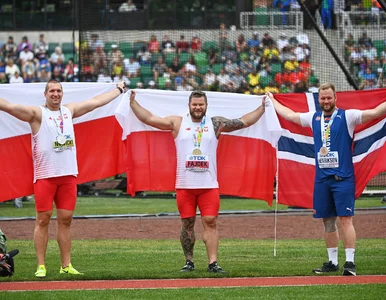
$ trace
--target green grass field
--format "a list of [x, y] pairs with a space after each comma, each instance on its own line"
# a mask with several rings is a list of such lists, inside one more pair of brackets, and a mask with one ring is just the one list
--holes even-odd
[[[79, 277], [64, 276], [59, 274], [59, 251], [55, 240], [50, 240], [47, 253], [47, 276], [43, 281], [64, 280], [168, 279], [179, 278], [193, 278], [218, 277], [206, 271], [207, 264], [204, 244], [198, 240], [195, 249], [195, 258], [196, 270], [188, 274], [178, 272], [184, 263], [184, 259], [179, 241], [176, 239], [162, 240], [77, 240], [73, 240], [72, 261], [74, 266], [85, 274]], [[0, 299], [61, 299], [76, 298], [77, 300], [103, 297], [115, 299], [265, 299], [382, 299], [386, 292], [386, 285], [376, 284], [372, 285], [342, 285], [287, 287], [214, 288], [164, 289], [135, 290], [67, 291], [1, 292]], [[312, 276], [312, 268], [320, 266], [326, 258], [326, 248], [323, 240], [278, 240], [277, 245], [277, 257], [273, 256], [274, 240], [265, 240], [220, 239], [219, 264], [228, 272], [224, 277]], [[166, 212], [170, 213], [177, 212], [174, 199], [113, 198], [86, 197], [80, 198], [74, 215], [136, 214], [153, 214]], [[384, 239], [358, 239], [356, 262], [358, 275], [386, 275], [386, 243]], [[0, 286], [2, 281], [35, 281], [36, 259], [32, 240], [8, 240], [8, 249], [19, 249], [20, 253], [16, 258], [16, 272], [12, 278], [0, 278]], [[221, 211], [238, 210], [273, 210], [263, 201], [240, 199], [221, 199]], [[34, 216], [34, 202], [23, 202], [24, 207], [16, 210], [11, 202], [0, 204], [0, 217], [15, 217]], [[357, 208], [385, 207], [378, 198], [362, 198], [355, 203]], [[339, 260], [342, 265], [344, 261], [344, 252], [340, 244]], [[279, 209], [288, 209], [280, 204]], [[337, 273], [330, 275], [341, 275]]]
[[[102, 197], [78, 197], [77, 204], [75, 211], [75, 216], [90, 215], [103, 215], [126, 214], [146, 214], [169, 213], [177, 213], [177, 209], [175, 199], [155, 198], [128, 198], [110, 197], [106, 198]], [[235, 198], [231, 199], [221, 199], [221, 211], [237, 211], [272, 210], [276, 209], [274, 204], [271, 208], [265, 201], [261, 201], [249, 199], [244, 199]], [[15, 209], [12, 202], [0, 203], [0, 219], [6, 217], [35, 217], [34, 201], [23, 202], [23, 208]], [[386, 203], [381, 203], [380, 197], [367, 197], [356, 200], [356, 208], [386, 207]], [[279, 210], [287, 209], [288, 207], [284, 205], [278, 205]]]

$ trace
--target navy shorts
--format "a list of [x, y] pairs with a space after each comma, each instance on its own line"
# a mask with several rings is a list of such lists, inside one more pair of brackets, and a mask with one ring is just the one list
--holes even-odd
[[331, 176], [326, 179], [319, 182], [315, 182], [314, 193], [314, 218], [325, 218], [339, 216], [354, 216], [355, 191], [355, 181], [353, 178], [345, 179], [341, 179], [337, 180], [335, 176]]

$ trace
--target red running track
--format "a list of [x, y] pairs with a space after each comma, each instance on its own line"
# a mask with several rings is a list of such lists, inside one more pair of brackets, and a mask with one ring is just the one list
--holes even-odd
[[374, 275], [370, 276], [323, 276], [285, 277], [271, 277], [249, 278], [213, 278], [191, 279], [171, 279], [149, 280], [112, 280], [82, 281], [44, 281], [22, 282], [0, 282], [0, 291], [21, 291], [44, 290], [90, 290], [113, 289], [144, 289], [167, 288], [185, 288], [222, 287], [247, 287], [270, 286], [296, 286], [319, 285], [346, 284], [386, 284], [386, 275]]

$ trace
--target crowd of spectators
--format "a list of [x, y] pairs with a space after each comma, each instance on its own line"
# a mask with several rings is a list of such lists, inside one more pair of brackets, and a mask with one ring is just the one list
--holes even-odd
[[[42, 33], [38, 41], [31, 43], [25, 35], [17, 45], [10, 35], [8, 41], [0, 46], [0, 83], [13, 83], [46, 82], [52, 78], [60, 81], [111, 82], [126, 81], [130, 88], [155, 88], [180, 91], [200, 89], [211, 91], [232, 92], [258, 95], [266, 92], [279, 93], [317, 91], [319, 84], [314, 68], [310, 63], [311, 51], [308, 37], [304, 32], [289, 38], [283, 31], [276, 40], [267, 32], [260, 38], [258, 32], [253, 32], [249, 38], [240, 33], [233, 43], [229, 37], [229, 32], [222, 23], [217, 40], [203, 40], [196, 34], [187, 40], [183, 34], [175, 41], [165, 34], [160, 42], [155, 35], [151, 35], [148, 41], [124, 42], [103, 42], [97, 34], [93, 34], [89, 41], [77, 46], [81, 59], [80, 70], [74, 59], [64, 56], [60, 46], [55, 47], [50, 53], [48, 45]], [[385, 65], [386, 47], [379, 56], [370, 39], [365, 34], [356, 42], [351, 34], [345, 42], [345, 58], [350, 62], [355, 73], [361, 80], [361, 88], [366, 89], [379, 87], [379, 71]]]
[[374, 41], [369, 37], [368, 37], [366, 32], [363, 32], [359, 39], [356, 41], [351, 33], [350, 33], [344, 43], [345, 51], [344, 55], [346, 60], [350, 65], [351, 73], [354, 74], [360, 85], [360, 89], [367, 90], [386, 86], [384, 75], [386, 72], [386, 40]]
[[77, 78], [78, 68], [71, 57], [65, 64], [65, 57], [60, 46], [57, 46], [50, 54], [48, 44], [45, 39], [44, 34], [41, 34], [38, 41], [31, 43], [25, 35], [17, 45], [12, 36], [9, 36], [7, 42], [0, 44], [0, 83], [19, 83], [46, 82], [52, 79], [56, 79], [60, 81], [72, 81]]
[[219, 40], [202, 42], [200, 37], [195, 33], [189, 41], [182, 34], [177, 42], [172, 40], [165, 34], [160, 42], [155, 35], [151, 35], [148, 41], [133, 42], [129, 47], [126, 43], [103, 43], [95, 33], [88, 43], [81, 46], [82, 68], [81, 81], [114, 82], [125, 80], [131, 88], [155, 88], [171, 90], [189, 90], [200, 89], [213, 91], [232, 92], [251, 94], [263, 94], [267, 91], [279, 93], [317, 91], [319, 82], [309, 61], [311, 53], [308, 37], [305, 33], [300, 33], [295, 37], [287, 37], [285, 33], [281, 33], [279, 39], [274, 40], [267, 31], [260, 39], [258, 32], [254, 32], [249, 38], [240, 33], [234, 43], [228, 39], [228, 33], [224, 25], [220, 25]]

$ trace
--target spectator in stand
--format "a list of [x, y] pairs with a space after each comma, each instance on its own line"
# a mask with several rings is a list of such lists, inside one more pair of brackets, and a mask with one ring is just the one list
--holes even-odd
[[243, 75], [246, 76], [251, 73], [252, 73], [252, 71], [256, 69], [256, 66], [254, 66], [253, 62], [249, 61], [249, 59], [248, 57], [244, 57], [244, 58], [240, 63], [240, 69]]
[[62, 50], [60, 46], [56, 46], [58, 47], [55, 47], [55, 50], [51, 55], [49, 60], [52, 65], [57, 63], [58, 59], [61, 58], [63, 62], [64, 60], [65, 62], [65, 58], [63, 52], [62, 54]]
[[264, 35], [264, 36], [261, 42], [263, 47], [268, 46], [266, 47], [270, 47], [275, 44], [274, 40], [273, 40], [268, 32], [267, 31]]
[[38, 73], [37, 82], [48, 82], [51, 78], [51, 72], [49, 73], [45, 70], [47, 69], [43, 69], [39, 72]]
[[124, 74], [122, 69], [122, 72], [115, 75], [113, 79], [114, 84], [115, 83], [118, 83], [123, 81], [124, 82], [128, 85], [130, 84], [130, 81]]
[[213, 91], [214, 91], [214, 87], [217, 79], [215, 74], [213, 73], [211, 68], [208, 68], [207, 72], [204, 76], [203, 82], [203, 86], [204, 90]]
[[170, 65], [169, 71], [171, 75], [172, 79], [173, 78], [178, 75], [179, 72], [181, 68], [178, 60], [178, 57], [174, 57], [172, 62], [171, 67]]
[[193, 87], [188, 84], [187, 80], [183, 79], [182, 80], [182, 84], [177, 86], [176, 90], [179, 91], [193, 91]]
[[[168, 35], [164, 35], [161, 45], [162, 45], [163, 52], [172, 52], [174, 51], [170, 51], [170, 49], [174, 49], [175, 52], [175, 46], [173, 42], [169, 37]], [[167, 50], [168, 48], [169, 50]]]
[[189, 51], [190, 47], [189, 43], [186, 41], [184, 35], [182, 35], [181, 34], [180, 39], [176, 44], [177, 49], [178, 53], [187, 52]]
[[153, 75], [156, 83], [157, 81], [158, 83], [158, 78], [163, 76], [164, 74], [168, 69], [167, 65], [164, 62], [162, 57], [158, 57], [157, 62], [153, 67]]
[[5, 59], [6, 63], [9, 59], [16, 61], [18, 57], [17, 56], [17, 45], [15, 44], [12, 36], [9, 36], [8, 39], [7, 43], [4, 46], [5, 55]]
[[231, 45], [228, 45], [225, 51], [223, 51], [221, 58], [222, 61], [224, 62], [228, 60], [235, 61], [237, 61], [238, 56], [236, 52], [233, 50]]
[[308, 85], [307, 83], [303, 81], [300, 81], [296, 83], [295, 86], [294, 92], [297, 93], [303, 93], [308, 92]]
[[194, 58], [195, 57], [191, 56], [186, 63], [183, 68], [185, 72], [191, 72], [196, 73], [197, 71], [196, 64], [194, 60]]
[[25, 46], [27, 46], [29, 51], [32, 51], [33, 50], [31, 45], [28, 41], [28, 37], [23, 35], [22, 40], [19, 44], [17, 50], [17, 52], [20, 52], [24, 50]]
[[228, 92], [230, 88], [229, 84], [231, 81], [230, 76], [226, 73], [225, 69], [221, 69], [219, 75], [217, 75], [218, 85], [219, 83], [219, 91], [224, 92]]
[[156, 85], [155, 81], [151, 80], [152, 81], [149, 81], [148, 85], [148, 89], [156, 89]]
[[44, 52], [47, 52], [48, 50], [49, 45], [48, 44], [45, 40], [45, 38], [44, 34], [40, 34], [39, 36], [39, 40], [35, 45], [34, 53], [37, 54], [41, 52], [41, 49], [44, 49]]
[[321, 16], [324, 28], [327, 29], [332, 29], [333, 13], [334, 5], [334, 1], [332, 0], [322, 0], [321, 9]]
[[363, 79], [359, 87], [360, 90], [372, 90], [378, 88], [376, 79]]
[[241, 87], [246, 83], [245, 77], [242, 74], [240, 68], [237, 68], [234, 73], [230, 76], [231, 82], [233, 82], [234, 86], [235, 92], [240, 92]]
[[310, 87], [313, 86], [318, 86], [320, 85], [320, 81], [319, 80], [315, 74], [315, 68], [311, 68], [310, 73], [308, 79], [308, 84]]
[[380, 63], [384, 65], [385, 63], [386, 65], [386, 42], [385, 40], [385, 45], [383, 50], [382, 51], [380, 55]]
[[47, 53], [47, 52], [44, 47], [45, 46], [41, 46], [35, 50], [37, 50], [37, 52], [35, 52], [35, 58], [37, 61], [37, 63], [41, 63], [39, 62], [43, 60], [48, 60]]
[[121, 76], [119, 75], [123, 74], [124, 70], [123, 62], [119, 61], [117, 62], [115, 62], [112, 67], [111, 73], [111, 77], [114, 81], [114, 78], [117, 76]]
[[224, 50], [228, 43], [228, 33], [226, 27], [227, 26], [223, 23], [220, 24], [219, 35], [219, 49], [221, 53]]
[[375, 60], [376, 60], [378, 56], [377, 49], [370, 44], [372, 43], [367, 42], [365, 45], [365, 47], [362, 52], [363, 57], [366, 57], [367, 59], [368, 64], [370, 64]]
[[91, 39], [90, 44], [88, 48], [93, 52], [96, 51], [97, 47], [102, 47], [100, 48], [104, 49], [104, 43], [99, 39], [99, 35], [94, 33], [94, 34], [91, 35]]
[[260, 76], [257, 72], [255, 68], [251, 73], [247, 75], [247, 79], [250, 89], [252, 89], [257, 88], [260, 82]]
[[138, 77], [140, 76], [140, 73], [141, 67], [138, 61], [137, 62], [133, 56], [132, 55], [129, 59], [125, 59], [124, 62], [124, 68], [126, 72], [126, 76], [127, 78]]
[[366, 32], [363, 32], [361, 37], [358, 40], [358, 45], [363, 48], [365, 48], [367, 43], [371, 43], [369, 44], [372, 45], [372, 41], [371, 38], [368, 37]]
[[[51, 65], [47, 59], [42, 59], [44, 60], [39, 61], [37, 65], [37, 77], [40, 78], [41, 76], [41, 72], [44, 70], [47, 75], [48, 78], [51, 78]], [[45, 81], [43, 82], [48, 82], [46, 81]]]
[[12, 59], [9, 59], [6, 66], [5, 71], [5, 75], [6, 73], [7, 78], [9, 78], [14, 75], [15, 75], [16, 72], [20, 74], [20, 70], [18, 66], [16, 65]]
[[165, 88], [163, 89], [168, 90], [174, 90], [173, 86], [172, 85], [172, 81], [170, 79], [166, 79], [165, 82]]
[[307, 34], [303, 32], [299, 32], [297, 36], [296, 37], [296, 41], [300, 44], [306, 44], [308, 49], [309, 47], [309, 39]]
[[159, 53], [160, 48], [159, 41], [158, 43], [157, 39], [155, 35], [152, 35], [150, 39], [150, 41], [148, 45], [148, 48], [151, 53]]
[[272, 79], [266, 87], [265, 86], [264, 93], [269, 92], [273, 94], [278, 94], [280, 91], [275, 81], [273, 80]]
[[277, 43], [277, 48], [278, 46], [279, 51], [282, 51], [284, 47], [288, 46], [289, 45], [289, 41], [287, 37], [286, 33], [282, 32], [279, 37], [279, 38], [276, 43]]
[[308, 92], [313, 93], [318, 93], [319, 91], [320, 83], [318, 79], [317, 81], [315, 81], [312, 85], [309, 80], [308, 84], [309, 86]]
[[235, 43], [236, 51], [239, 54], [247, 51], [247, 44], [245, 38], [243, 34], [240, 34], [237, 39]]
[[123, 62], [124, 56], [120, 49], [119, 49], [117, 44], [112, 44], [111, 46], [111, 50], [108, 54], [107, 59], [109, 66], [110, 69], [112, 69], [115, 64]]
[[252, 36], [252, 38], [248, 40], [247, 45], [249, 48], [260, 47], [260, 41], [258, 37], [258, 33], [259, 32], [255, 31]]
[[377, 78], [376, 75], [372, 72], [371, 68], [368, 67], [365, 69], [365, 73], [361, 76], [361, 79], [368, 80], [375, 80], [376, 82]]
[[212, 47], [210, 47], [208, 53], [208, 62], [210, 66], [211, 66], [216, 63], [218, 63], [219, 59], [218, 54], [214, 48]]
[[100, 71], [97, 78], [97, 82], [100, 83], [112, 83], [113, 81], [111, 77], [111, 76], [108, 75], [108, 71], [105, 69], [100, 69]]
[[230, 61], [232, 60], [227, 60], [225, 64], [224, 63], [224, 68], [225, 72], [231, 76], [233, 74], [235, 74], [239, 67], [237, 63], [235, 62]]
[[95, 51], [92, 54], [90, 60], [93, 65], [94, 65], [95, 71], [95, 72], [99, 74], [99, 70], [102, 69], [100, 68], [107, 69], [108, 65], [107, 64], [107, 56], [104, 50], [101, 46], [97, 46]]
[[77, 82], [78, 80], [78, 75], [79, 69], [77, 65], [76, 63], [75, 65], [73, 58], [70, 58], [65, 68], [64, 73], [65, 80], [68, 82]]
[[21, 77], [19, 72], [17, 71], [12, 75], [10, 77], [9, 82], [10, 84], [19, 83], [24, 83], [24, 81], [22, 77]]
[[24, 82], [28, 82], [27, 77], [31, 78], [32, 75], [32, 78], [35, 78], [36, 71], [36, 67], [33, 61], [34, 60], [28, 59], [23, 65], [21, 69], [22, 69], [22, 76], [24, 80]]
[[287, 25], [288, 19], [288, 15], [287, 15], [290, 9], [291, 0], [274, 0], [273, 3], [273, 7], [275, 7], [279, 9], [279, 10], [282, 14], [282, 24], [280, 25]]
[[118, 11], [122, 13], [129, 12], [133, 12], [137, 10], [136, 6], [135, 5], [131, 0], [126, 0], [128, 1], [123, 2], [120, 6], [118, 10]]
[[288, 71], [294, 72], [298, 69], [299, 65], [299, 64], [296, 60], [296, 56], [294, 55], [292, 55], [291, 60], [286, 61], [284, 64], [284, 68], [290, 70]]
[[0, 84], [8, 83], [7, 82], [7, 78], [5, 72], [6, 67], [4, 59], [0, 59]]
[[64, 75], [65, 68], [65, 64], [63, 60], [59, 57], [56, 63], [52, 65], [52, 70], [57, 69], [61, 75]]
[[90, 62], [88, 59], [85, 59], [81, 67], [81, 75], [82, 73], [81, 81], [88, 82], [94, 82], [95, 80], [95, 72], [94, 67]]
[[143, 46], [140, 51], [137, 52], [137, 60], [139, 61], [140, 65], [150, 65], [151, 63], [151, 53], [147, 50], [146, 46]]
[[51, 79], [52, 79], [56, 80], [60, 82], [64, 82], [64, 77], [62, 72], [61, 74], [60, 67], [54, 67], [52, 72]]
[[21, 67], [29, 60], [33, 60], [34, 59], [34, 55], [33, 52], [30, 51], [27, 45], [26, 45], [23, 50], [19, 54], [19, 63]]
[[301, 62], [308, 58], [309, 58], [310, 54], [310, 50], [308, 49], [306, 44], [299, 44], [295, 47], [294, 52], [295, 56], [296, 54], [296, 60], [299, 62]]
[[354, 49], [355, 45], [355, 41], [352, 34], [350, 32], [347, 37], [347, 38], [344, 43], [345, 53], [345, 58], [346, 62], [348, 60], [351, 53]]
[[263, 51], [263, 57], [267, 58], [271, 63], [274, 62], [279, 62], [280, 60], [280, 53], [279, 51], [274, 44], [269, 45], [271, 46], [264, 46]]
[[363, 56], [363, 55], [359, 47], [357, 46], [355, 46], [353, 51], [351, 52], [349, 60], [350, 60], [352, 64], [358, 67], [359, 67], [361, 59]]
[[192, 52], [196, 52], [201, 51], [201, 48], [202, 44], [200, 39], [197, 34], [194, 34], [191, 41], [191, 46], [190, 44]]

